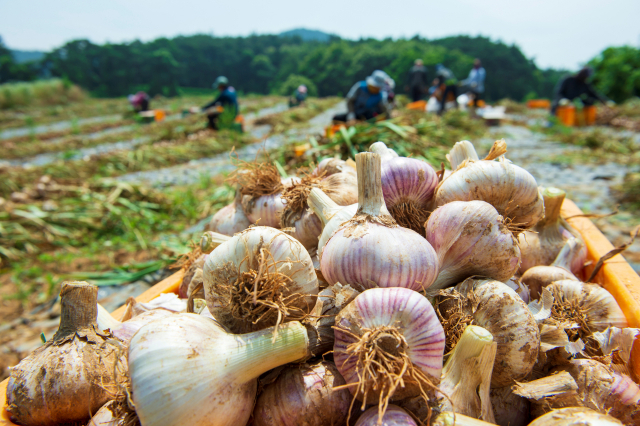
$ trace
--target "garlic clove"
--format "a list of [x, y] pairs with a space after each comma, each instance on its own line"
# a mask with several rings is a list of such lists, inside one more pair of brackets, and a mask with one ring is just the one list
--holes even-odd
[[529, 426], [620, 426], [624, 424], [612, 417], [587, 408], [579, 407], [569, 407], [552, 411], [534, 420]]

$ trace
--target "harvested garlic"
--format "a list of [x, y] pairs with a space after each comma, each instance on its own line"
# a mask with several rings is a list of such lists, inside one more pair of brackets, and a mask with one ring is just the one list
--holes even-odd
[[203, 271], [204, 291], [210, 313], [225, 327], [235, 334], [258, 330], [285, 322], [303, 318], [314, 306], [319, 289], [318, 282], [311, 257], [302, 244], [290, 236], [274, 228], [261, 226], [251, 228], [239, 233], [219, 246], [207, 256]]
[[234, 201], [230, 204], [221, 209], [214, 215], [209, 223], [209, 230], [215, 232], [231, 236], [249, 227], [251, 223], [244, 212], [241, 203], [242, 195], [241, 191], [237, 191]]
[[393, 404], [389, 404], [383, 416], [380, 416], [378, 407], [372, 407], [367, 410], [360, 416], [354, 426], [377, 426], [381, 425], [386, 426], [417, 426], [417, 424], [413, 418], [403, 409]]
[[503, 283], [494, 280], [470, 278], [454, 287], [441, 290], [435, 298], [435, 306], [447, 335], [447, 350], [454, 349], [461, 332], [469, 324], [477, 325], [484, 328], [492, 334], [497, 345], [496, 359], [491, 383], [492, 387], [500, 387], [512, 384], [514, 380], [521, 380], [531, 372], [537, 359], [540, 342], [540, 334], [535, 318], [523, 300], [511, 289]]
[[395, 156], [388, 154], [389, 151], [394, 152], [386, 147], [383, 142], [376, 142], [368, 149], [372, 152], [379, 153], [382, 157], [382, 165], [381, 182], [385, 203], [392, 217], [397, 221], [399, 225], [413, 230], [421, 234], [424, 232], [424, 225], [429, 213], [429, 204], [434, 196], [436, 187], [438, 183], [438, 178], [433, 167], [423, 161], [417, 159]]
[[558, 188], [541, 188], [541, 194], [544, 200], [544, 217], [529, 231], [525, 231], [519, 235], [519, 241], [522, 258], [520, 269], [521, 274], [533, 267], [550, 265], [558, 255], [567, 240], [573, 238], [579, 239], [581, 244], [580, 249], [573, 257], [568, 265], [567, 269], [575, 274], [579, 273], [583, 268], [586, 259], [587, 251], [579, 233], [575, 230], [560, 216], [561, 209], [566, 193]]
[[389, 214], [384, 202], [380, 179], [381, 167], [380, 155], [373, 153], [361, 153], [356, 155], [359, 197], [358, 211], [354, 217], [334, 232], [323, 248], [320, 261], [322, 274], [329, 284], [341, 283], [348, 284], [360, 290], [375, 287], [401, 287], [422, 290], [428, 288], [434, 281], [438, 273], [437, 255], [428, 241], [414, 231], [398, 226]]
[[552, 411], [536, 419], [527, 426], [622, 426], [623, 423], [611, 416], [583, 407], [567, 407]]
[[[441, 206], [454, 201], [464, 201], [481, 200], [493, 205], [514, 230], [523, 230], [533, 227], [544, 215], [543, 199], [539, 194], [537, 183], [531, 174], [525, 170], [513, 164], [502, 156], [506, 151], [506, 144], [503, 139], [495, 143], [486, 159], [480, 161], [472, 144], [468, 141], [457, 142], [447, 157], [451, 164], [453, 173], [440, 183], [436, 191], [436, 205]], [[502, 157], [497, 161], [493, 161], [497, 157]]]
[[454, 201], [436, 209], [430, 216], [426, 224], [426, 238], [436, 251], [439, 260], [440, 272], [430, 290], [440, 289], [459, 282], [474, 275], [480, 275], [500, 281], [506, 281], [512, 277], [517, 270], [520, 259], [520, 251], [515, 238], [493, 206], [483, 201]]
[[356, 170], [352, 167], [345, 161], [337, 158], [324, 158], [318, 165], [311, 174], [316, 177], [325, 176], [329, 176], [338, 173], [345, 173], [350, 174], [356, 176]]
[[125, 379], [120, 374], [114, 375], [115, 364], [118, 359], [127, 364], [117, 347], [106, 343], [113, 338], [110, 333], [101, 331], [97, 325], [97, 287], [84, 282], [64, 282], [60, 293], [62, 308], [60, 326], [53, 338], [30, 354], [14, 367], [9, 368], [10, 376], [7, 388], [7, 409], [13, 422], [26, 426], [49, 426], [77, 422], [87, 422], [109, 399], [116, 390], [118, 383]]
[[319, 259], [321, 259], [323, 249], [329, 239], [333, 236], [334, 232], [342, 226], [346, 222], [353, 218], [356, 213], [358, 208], [358, 204], [354, 204], [347, 206], [340, 206], [336, 203], [321, 190], [317, 188], [313, 188], [309, 194], [308, 203], [310, 208], [320, 219], [323, 225], [322, 232], [319, 238], [317, 250]]

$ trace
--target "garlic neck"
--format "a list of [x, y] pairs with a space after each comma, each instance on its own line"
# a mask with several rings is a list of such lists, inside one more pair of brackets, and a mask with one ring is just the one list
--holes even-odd
[[52, 340], [58, 340], [84, 329], [91, 328], [97, 325], [96, 321], [98, 313], [97, 304], [97, 297], [98, 287], [85, 282], [64, 282], [60, 293], [61, 301], [61, 318], [59, 328]]
[[457, 169], [460, 164], [467, 160], [478, 161], [479, 159], [476, 151], [471, 142], [465, 140], [456, 143], [447, 156], [446, 156], [450, 163], [453, 171]]
[[277, 326], [277, 333], [274, 339], [274, 331], [273, 327], [251, 333], [233, 336], [238, 344], [238, 350], [233, 368], [237, 373], [238, 383], [245, 383], [256, 378], [265, 372], [282, 365], [303, 359], [308, 355], [308, 349], [309, 341], [305, 327], [298, 322], [292, 322]]
[[381, 158], [379, 154], [373, 153], [360, 153], [356, 155], [356, 161], [358, 181], [358, 210], [356, 215], [366, 215], [374, 217], [387, 217], [393, 221], [387, 208], [384, 199], [381, 181]]
[[328, 222], [343, 206], [340, 206], [335, 202], [319, 188], [312, 188], [307, 201], [309, 208], [319, 217], [322, 222], [324, 227]]
[[202, 252], [206, 254], [211, 253], [216, 247], [225, 242], [231, 239], [233, 237], [211, 231], [207, 231], [202, 235], [200, 243], [200, 248]]
[[544, 208], [545, 216], [540, 220], [536, 226], [536, 228], [550, 226], [558, 223], [560, 218], [561, 208], [565, 198], [566, 194], [563, 190], [551, 187], [549, 188], [544, 188], [541, 192], [544, 202]]

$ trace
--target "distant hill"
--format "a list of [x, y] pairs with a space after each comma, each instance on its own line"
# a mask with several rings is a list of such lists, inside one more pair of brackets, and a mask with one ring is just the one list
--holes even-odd
[[280, 33], [279, 35], [283, 37], [292, 37], [297, 36], [301, 37], [305, 41], [314, 41], [327, 42], [331, 40], [331, 38], [338, 37], [338, 36], [317, 30], [313, 30], [302, 28], [297, 28]]
[[36, 61], [40, 60], [44, 57], [46, 53], [41, 51], [29, 51], [11, 50], [12, 55], [14, 59], [17, 63], [24, 63], [32, 61]]

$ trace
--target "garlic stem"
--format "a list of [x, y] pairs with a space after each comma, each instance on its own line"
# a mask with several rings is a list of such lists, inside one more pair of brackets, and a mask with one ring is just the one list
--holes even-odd
[[566, 195], [565, 191], [557, 188], [549, 187], [541, 190], [541, 194], [544, 200], [544, 210], [545, 214], [543, 218], [538, 222], [537, 226], [543, 226], [549, 223], [556, 223], [560, 217], [561, 208]]
[[334, 201], [319, 188], [312, 188], [307, 201], [309, 207], [321, 220], [324, 228], [333, 215], [344, 207], [339, 205]]
[[200, 242], [200, 248], [203, 253], [207, 254], [214, 250], [216, 247], [232, 238], [231, 236], [226, 235], [211, 231], [206, 231], [202, 236]]
[[472, 143], [466, 140], [457, 142], [446, 157], [449, 161], [451, 165], [452, 170], [455, 171], [461, 163], [467, 160], [479, 161], [479, 158]]
[[55, 340], [74, 334], [81, 329], [91, 327], [96, 324], [96, 320], [98, 315], [97, 300], [97, 287], [85, 282], [67, 282], [63, 287], [60, 294], [61, 302], [61, 314], [60, 327], [52, 339]]
[[291, 322], [278, 326], [274, 342], [274, 332], [271, 328], [241, 335], [234, 335], [238, 345], [238, 357], [235, 361], [234, 369], [237, 373], [237, 377], [240, 382], [247, 382], [276, 367], [305, 358], [308, 352], [308, 340], [306, 328], [298, 322]]
[[485, 329], [479, 326], [469, 325], [465, 329], [457, 344], [443, 368], [443, 376], [445, 376], [445, 380], [457, 383], [460, 381], [463, 371], [462, 366], [465, 360], [479, 356], [485, 348], [493, 343], [493, 335]]
[[583, 243], [576, 238], [570, 238], [565, 242], [553, 263], [549, 266], [554, 266], [562, 268], [571, 273], [571, 265], [573, 261], [583, 248]]
[[389, 220], [393, 221], [387, 208], [384, 199], [381, 183], [381, 158], [379, 154], [371, 153], [360, 153], [356, 155], [356, 161], [358, 180], [358, 203], [359, 203], [357, 215], [363, 214], [375, 217], [382, 217], [386, 216]]

